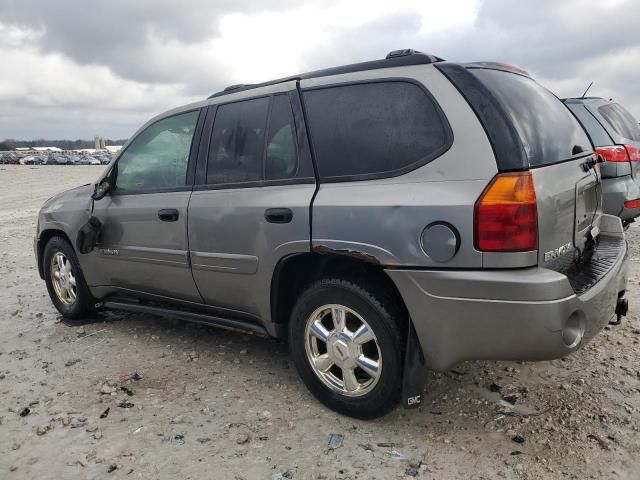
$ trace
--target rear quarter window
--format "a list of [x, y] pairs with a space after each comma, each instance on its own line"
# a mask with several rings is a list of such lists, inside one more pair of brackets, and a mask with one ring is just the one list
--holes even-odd
[[621, 105], [614, 103], [598, 107], [598, 111], [601, 115], [614, 131], [624, 138], [629, 140], [640, 141], [640, 127], [636, 119], [625, 109]]
[[522, 75], [498, 70], [474, 68], [472, 72], [491, 92], [497, 99], [519, 136], [531, 167], [538, 167], [564, 161], [583, 154], [574, 155], [574, 147], [579, 145], [586, 153], [591, 151], [591, 143], [582, 127], [564, 104], [554, 95], [532, 79]]
[[327, 181], [341, 181], [384, 177], [398, 175], [423, 165], [445, 152], [450, 145], [451, 137], [450, 128], [440, 108], [421, 86], [405, 81], [382, 81], [320, 88], [306, 91], [303, 94], [313, 148], [321, 179]]

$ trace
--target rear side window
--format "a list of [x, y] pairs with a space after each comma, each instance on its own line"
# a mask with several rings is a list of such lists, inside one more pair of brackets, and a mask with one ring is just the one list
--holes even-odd
[[284, 180], [294, 178], [298, 173], [296, 133], [289, 96], [281, 94], [271, 97], [263, 97], [218, 106], [211, 137], [207, 169], [207, 184], [213, 185], [234, 184], [267, 180]]
[[472, 73], [487, 87], [500, 103], [519, 136], [531, 167], [543, 166], [570, 159], [581, 154], [574, 155], [574, 147], [581, 147], [584, 152], [591, 151], [591, 143], [583, 128], [559, 99], [532, 79], [518, 74], [488, 69], [471, 69]]
[[598, 111], [615, 132], [626, 139], [637, 141], [640, 141], [640, 127], [636, 119], [625, 109], [619, 104], [614, 103], [599, 107]]
[[265, 97], [218, 106], [211, 138], [207, 174], [207, 184], [239, 183], [262, 180], [262, 162], [266, 124], [269, 102], [269, 98]]
[[421, 87], [409, 82], [395, 81], [356, 84], [316, 89], [303, 92], [313, 147], [320, 176], [324, 180], [351, 180], [365, 177], [372, 178], [398, 175], [424, 164], [442, 154], [450, 145], [450, 129], [437, 104]]
[[607, 132], [594, 116], [581, 104], [566, 104], [576, 116], [585, 129], [592, 142], [595, 147], [607, 146], [612, 144], [613, 142]]
[[279, 95], [273, 97], [267, 137], [266, 147], [265, 170], [264, 175], [266, 180], [273, 180], [290, 178], [295, 176], [298, 170], [298, 164], [295, 139], [295, 127], [290, 103], [288, 97], [284, 95]]

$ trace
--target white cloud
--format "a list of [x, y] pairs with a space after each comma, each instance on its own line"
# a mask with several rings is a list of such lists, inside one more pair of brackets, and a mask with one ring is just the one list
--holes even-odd
[[640, 79], [635, 67], [640, 61], [640, 40], [634, 32], [620, 28], [620, 20], [637, 12], [633, 0], [546, 0], [514, 2], [510, 0], [311, 0], [303, 4], [292, 0], [272, 0], [257, 2], [250, 0], [192, 0], [186, 5], [169, 0], [145, 0], [132, 5], [126, 0], [115, 0], [87, 8], [81, 0], [66, 0], [42, 4], [34, 0], [2, 0], [0, 12], [0, 62], [4, 70], [0, 80], [0, 137], [89, 137], [96, 133], [108, 136], [127, 136], [148, 117], [171, 107], [199, 99], [230, 84], [258, 82], [324, 67], [384, 57], [388, 51], [400, 48], [416, 48], [454, 61], [496, 60], [519, 64], [560, 95], [579, 95], [591, 80], [595, 81], [593, 94], [614, 97], [626, 105], [635, 115], [640, 115], [640, 103], [635, 89]]

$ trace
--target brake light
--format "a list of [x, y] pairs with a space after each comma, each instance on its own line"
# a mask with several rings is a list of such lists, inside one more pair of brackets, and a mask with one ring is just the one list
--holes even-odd
[[631, 161], [640, 161], [640, 153], [637, 147], [636, 147], [632, 145], [625, 145], [625, 148], [628, 154], [630, 162]]
[[632, 209], [639, 208], [640, 206], [640, 199], [637, 199], [633, 200], [625, 201], [624, 204], [625, 208]]
[[617, 162], [640, 161], [640, 154], [638, 148], [632, 145], [615, 145], [613, 146], [600, 147], [596, 148], [596, 154], [601, 155], [607, 162]]
[[536, 250], [538, 245], [537, 204], [533, 178], [530, 171], [499, 174], [495, 177], [476, 202], [474, 212], [474, 238], [475, 248], [480, 251], [493, 252], [512, 252]]

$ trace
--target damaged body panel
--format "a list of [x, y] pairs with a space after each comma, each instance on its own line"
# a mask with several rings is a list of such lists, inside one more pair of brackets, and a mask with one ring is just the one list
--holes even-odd
[[44, 279], [42, 260], [43, 246], [52, 235], [66, 235], [74, 246], [77, 234], [90, 217], [92, 199], [91, 196], [94, 190], [94, 184], [87, 184], [58, 194], [46, 201], [42, 207], [38, 217], [37, 231], [34, 240], [34, 247], [39, 274]]

